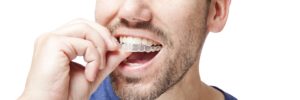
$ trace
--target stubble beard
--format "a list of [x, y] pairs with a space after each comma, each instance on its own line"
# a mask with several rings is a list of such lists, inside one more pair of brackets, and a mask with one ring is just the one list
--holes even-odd
[[[178, 57], [173, 57], [177, 59], [178, 60], [174, 60], [168, 59], [170, 60], [166, 61], [165, 66], [161, 66], [161, 70], [154, 74], [153, 73], [154, 76], [141, 77], [137, 78], [127, 77], [121, 75], [117, 72], [113, 72], [111, 75], [112, 79], [112, 85], [116, 93], [120, 98], [122, 100], [153, 100], [157, 98], [162, 94], [168, 90], [182, 79], [188, 70], [194, 63], [196, 61], [196, 57], [191, 56], [191, 55], [184, 53], [179, 54], [182, 55], [188, 55], [190, 56], [179, 56], [180, 61], [179, 62]], [[150, 81], [152, 83], [145, 83], [144, 80]]]
[[[142, 77], [127, 77], [120, 74], [119, 72], [115, 71], [111, 74], [113, 88], [118, 96], [119, 96], [121, 100], [153, 100], [157, 98], [162, 94], [169, 90], [177, 83], [183, 78], [188, 71], [197, 61], [198, 56], [200, 56], [200, 51], [207, 34], [206, 21], [206, 17], [204, 17], [197, 26], [186, 26], [195, 28], [188, 30], [189, 33], [184, 33], [189, 35], [186, 35], [182, 38], [184, 42], [180, 42], [181, 47], [174, 47], [173, 42], [169, 37], [164, 37], [165, 39], [164, 43], [166, 43], [166, 50], [164, 56], [165, 56], [160, 66], [152, 66], [159, 68], [158, 71], [150, 76]], [[160, 36], [167, 36], [167, 33], [161, 32], [163, 34], [157, 34]], [[205, 35], [190, 36], [193, 34], [203, 34]], [[186, 45], [187, 42], [190, 45]]]
[[[162, 94], [168, 90], [177, 83], [183, 78], [190, 68], [196, 61], [199, 53], [198, 50], [200, 49], [194, 49], [197, 48], [201, 48], [196, 46], [197, 47], [182, 47], [177, 50], [177, 52], [173, 53], [174, 48], [171, 48], [167, 49], [167, 54], [165, 54], [166, 59], [161, 62], [166, 62], [162, 64], [163, 65], [156, 68], [160, 68], [158, 72], [154, 74], [151, 74], [154, 76], [140, 77], [135, 77], [135, 78], [123, 76], [119, 73], [115, 71], [111, 74], [112, 80], [112, 85], [116, 93], [120, 98], [122, 100], [153, 100], [157, 98]], [[146, 83], [145, 81], [149, 81], [149, 79], [151, 83]]]

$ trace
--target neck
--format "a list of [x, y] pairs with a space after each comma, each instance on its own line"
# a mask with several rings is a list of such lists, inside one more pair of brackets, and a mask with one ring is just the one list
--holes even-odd
[[222, 100], [224, 99], [223, 94], [219, 91], [209, 86], [202, 82], [200, 78], [199, 69], [198, 64], [199, 66], [199, 59], [198, 62], [197, 62], [191, 67], [183, 78], [182, 80], [181, 80], [175, 85], [159, 97], [157, 100]]

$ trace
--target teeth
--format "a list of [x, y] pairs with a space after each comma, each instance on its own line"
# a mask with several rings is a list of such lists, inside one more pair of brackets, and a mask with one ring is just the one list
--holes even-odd
[[142, 43], [140, 44], [143, 44], [147, 46], [151, 46], [152, 45], [148, 40], [144, 39], [141, 40]]
[[159, 43], [146, 39], [131, 37], [120, 37], [119, 40], [121, 45], [121, 49], [129, 52], [149, 52], [147, 53], [151, 52], [160, 51], [162, 47]]

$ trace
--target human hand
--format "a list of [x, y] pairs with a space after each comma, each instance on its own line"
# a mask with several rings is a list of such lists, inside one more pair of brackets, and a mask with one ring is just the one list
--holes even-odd
[[[75, 20], [52, 32], [44, 34], [37, 39], [35, 43], [35, 48], [34, 53], [32, 59], [32, 63], [30, 71], [27, 80], [26, 84], [25, 89], [22, 95], [19, 99], [35, 99], [44, 100], [48, 99], [53, 100], [59, 100], [74, 99], [85, 100], [89, 99], [90, 95], [94, 92], [100, 83], [129, 55], [129, 53], [120, 51], [119, 49], [117, 40], [111, 35], [108, 29], [96, 23], [88, 21], [81, 19]], [[85, 67], [72, 61], [78, 56], [82, 56], [87, 63]]]

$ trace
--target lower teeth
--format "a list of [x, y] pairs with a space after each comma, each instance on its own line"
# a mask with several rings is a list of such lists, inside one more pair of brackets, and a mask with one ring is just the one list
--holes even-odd
[[150, 46], [139, 44], [128, 44], [122, 43], [121, 46], [121, 50], [127, 51], [130, 52], [151, 52], [160, 51], [162, 47], [163, 46]]

